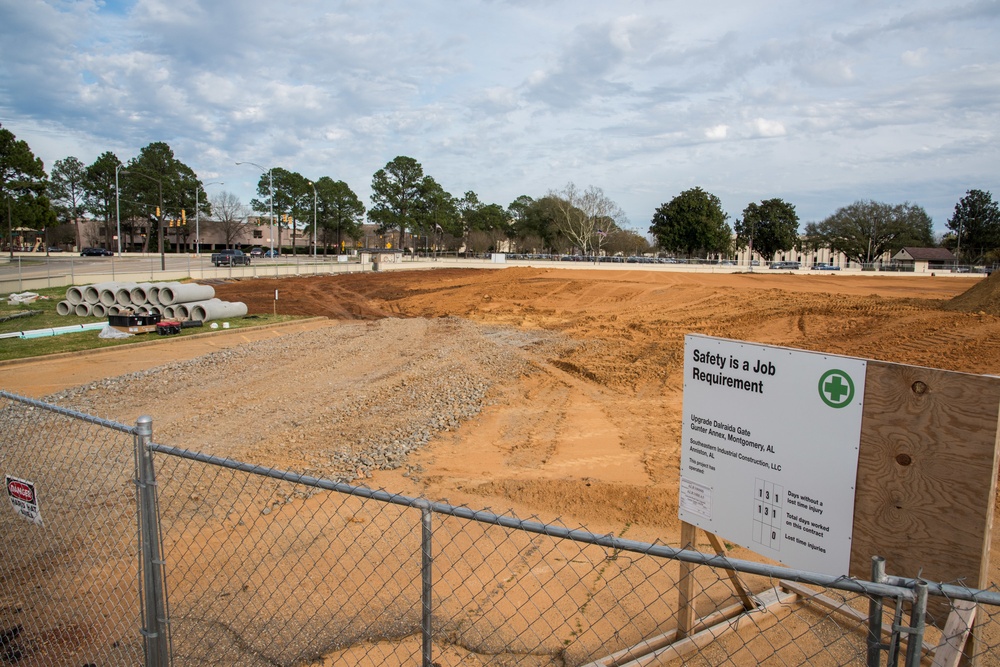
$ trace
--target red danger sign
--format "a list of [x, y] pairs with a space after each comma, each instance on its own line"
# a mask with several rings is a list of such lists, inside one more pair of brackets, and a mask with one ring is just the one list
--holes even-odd
[[43, 525], [37, 498], [35, 484], [29, 481], [5, 475], [5, 483], [9, 502], [16, 513], [35, 524], [39, 526]]
[[33, 485], [24, 481], [7, 477], [7, 485], [8, 493], [11, 497], [25, 502], [32, 503], [36, 500]]

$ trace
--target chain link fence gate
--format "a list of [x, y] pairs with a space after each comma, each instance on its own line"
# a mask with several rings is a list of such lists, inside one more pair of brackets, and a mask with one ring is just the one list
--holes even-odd
[[[958, 664], [964, 647], [966, 664], [1000, 665], [1000, 593], [886, 577], [874, 569], [871, 583], [737, 560], [426, 501], [217, 458], [152, 443], [147, 421], [128, 427], [0, 392], [10, 402], [0, 410], [0, 466], [6, 475], [28, 482], [37, 490], [41, 527], [13, 511], [0, 511], [0, 660], [23, 665], [434, 665], [589, 665], [597, 667], [681, 664], [881, 665]], [[684, 620], [678, 591], [689, 586], [691, 622]], [[163, 574], [171, 604], [156, 596]], [[150, 472], [155, 454], [156, 485], [142, 477]], [[924, 616], [926, 593], [935, 601]]]

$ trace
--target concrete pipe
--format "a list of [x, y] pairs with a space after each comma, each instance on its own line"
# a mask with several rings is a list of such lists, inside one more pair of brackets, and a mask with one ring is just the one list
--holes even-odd
[[135, 283], [117, 282], [111, 284], [107, 287], [103, 288], [99, 291], [99, 297], [98, 302], [108, 306], [115, 305], [117, 302], [117, 293], [123, 287], [130, 290]]
[[74, 311], [75, 315], [81, 317], [86, 317], [91, 315], [92, 305], [85, 301], [75, 306]]
[[149, 303], [160, 304], [159, 291], [165, 287], [179, 286], [182, 283], [176, 282], [161, 282], [159, 283], [153, 283], [151, 287], [146, 290], [147, 294], [147, 299]]
[[90, 315], [94, 317], [103, 318], [107, 317], [107, 312], [108, 308], [103, 304], [99, 303], [91, 306], [91, 310]]
[[195, 308], [199, 306], [204, 306], [212, 302], [219, 302], [219, 299], [214, 298], [210, 299], [182, 303], [172, 305], [177, 315], [177, 319], [184, 321], [191, 319], [194, 319], [193, 314]]
[[151, 314], [163, 316], [164, 314], [164, 307], [159, 305], [147, 304], [146, 307]]
[[84, 301], [90, 304], [98, 303], [101, 301], [100, 296], [102, 290], [109, 289], [115, 290], [121, 284], [116, 281], [112, 282], [96, 283], [84, 287], [83, 291]]
[[149, 303], [147, 295], [147, 290], [152, 287], [152, 283], [138, 283], [130, 292], [130, 299], [132, 304], [139, 306]]
[[242, 302], [228, 302], [217, 299], [212, 299], [206, 303], [195, 305], [190, 311], [190, 315], [191, 319], [205, 322], [216, 319], [243, 317], [247, 314], [247, 306]]
[[117, 316], [122, 313], [122, 309], [119, 305], [115, 305], [107, 307], [106, 312], [106, 316]]
[[79, 302], [75, 304], [68, 300], [63, 300], [57, 303], [56, 307], [56, 311], [58, 315], [63, 316], [67, 316], [75, 311], [75, 307]]
[[[132, 290], [136, 287], [137, 283], [125, 283], [115, 290], [115, 303], [123, 307], [129, 307], [135, 305], [132, 300], [131, 295]], [[114, 304], [106, 304], [110, 306]]]
[[174, 306], [164, 306], [160, 305], [161, 313], [163, 319], [172, 320], [177, 318], [176, 310]]
[[194, 283], [165, 286], [161, 287], [158, 294], [159, 302], [164, 305], [170, 305], [212, 299], [215, 294], [214, 288], [209, 285], [201, 285]]
[[83, 288], [78, 286], [70, 286], [66, 292], [66, 300], [73, 306], [74, 306], [84, 301]]

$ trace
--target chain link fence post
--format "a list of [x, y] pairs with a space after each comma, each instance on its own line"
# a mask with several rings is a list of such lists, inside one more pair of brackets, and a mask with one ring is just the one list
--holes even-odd
[[433, 662], [432, 625], [432, 618], [433, 604], [432, 600], [433, 588], [432, 513], [429, 501], [423, 500], [418, 503], [421, 513], [421, 566], [422, 588], [421, 596], [422, 600], [422, 667], [432, 667]]
[[158, 521], [155, 474], [151, 450], [149, 446], [152, 441], [152, 417], [142, 416], [136, 421], [135, 454], [136, 458], [139, 534], [140, 547], [139, 551], [141, 584], [140, 588], [143, 604], [143, 633], [145, 646], [146, 667], [169, 667], [169, 653], [163, 569]]
[[[869, 595], [869, 628], [867, 640], [867, 667], [879, 667], [882, 647], [881, 635], [883, 619], [883, 598], [879, 595]], [[871, 564], [871, 580], [875, 583], [884, 583], [886, 575], [885, 566], [885, 559], [879, 556], [873, 556]]]
[[907, 667], [919, 667], [921, 663], [928, 594], [928, 587], [926, 582], [920, 581], [914, 586], [914, 599], [912, 603], [908, 643], [907, 645], [906, 662]]

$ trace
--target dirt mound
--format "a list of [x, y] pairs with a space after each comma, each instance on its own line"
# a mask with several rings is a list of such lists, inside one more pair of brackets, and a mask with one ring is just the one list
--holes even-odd
[[323, 316], [339, 320], [375, 320], [393, 315], [393, 313], [383, 311], [372, 304], [366, 295], [355, 291], [356, 286], [364, 286], [363, 292], [373, 288], [367, 283], [377, 283], [379, 276], [372, 278], [365, 276], [365, 280], [350, 280], [350, 276], [315, 276], [278, 279], [247, 279], [215, 284], [216, 297], [229, 301], [240, 301], [246, 304], [249, 314], [268, 314], [274, 312], [285, 315], [314, 316]]
[[981, 312], [993, 315], [1000, 315], [1000, 272], [995, 272], [985, 279], [977, 283], [965, 292], [953, 298], [942, 307], [946, 310], [975, 313]]

